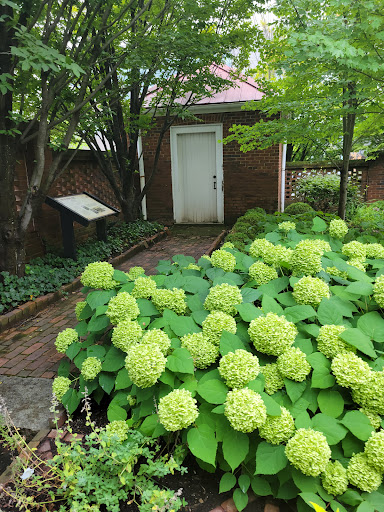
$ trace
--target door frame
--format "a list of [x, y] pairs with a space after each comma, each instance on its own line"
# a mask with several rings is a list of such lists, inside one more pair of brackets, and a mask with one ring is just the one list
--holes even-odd
[[180, 216], [182, 209], [182, 199], [179, 193], [179, 174], [178, 159], [177, 136], [180, 134], [205, 133], [215, 133], [216, 141], [216, 154], [217, 204], [217, 223], [224, 223], [224, 193], [223, 160], [223, 144], [217, 141], [223, 138], [223, 124], [206, 124], [204, 125], [189, 125], [170, 127], [170, 134], [171, 168], [172, 184], [173, 210], [175, 222], [179, 224]]

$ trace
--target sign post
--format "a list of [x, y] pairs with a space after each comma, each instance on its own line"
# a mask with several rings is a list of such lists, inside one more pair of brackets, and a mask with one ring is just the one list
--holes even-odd
[[116, 216], [121, 212], [112, 206], [105, 203], [98, 198], [85, 192], [83, 193], [69, 196], [54, 198], [47, 196], [45, 203], [59, 211], [60, 215], [64, 252], [64, 257], [71, 258], [77, 260], [73, 222], [75, 221], [84, 226], [88, 226], [91, 221], [96, 221], [96, 230], [98, 240], [107, 241], [106, 218], [113, 215]]

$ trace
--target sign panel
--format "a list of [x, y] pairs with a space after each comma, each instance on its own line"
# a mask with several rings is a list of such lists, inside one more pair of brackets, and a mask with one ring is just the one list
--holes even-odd
[[75, 195], [69, 196], [53, 199], [58, 203], [62, 205], [70, 211], [82, 216], [89, 221], [96, 220], [103, 218], [103, 217], [116, 214], [116, 210], [114, 210], [102, 204], [96, 200], [86, 194], [77, 194]]

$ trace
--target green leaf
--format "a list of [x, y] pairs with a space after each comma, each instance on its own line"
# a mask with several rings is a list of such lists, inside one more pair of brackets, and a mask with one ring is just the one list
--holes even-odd
[[89, 318], [93, 315], [93, 311], [95, 311], [88, 305], [90, 304], [86, 304], [81, 313], [79, 317], [79, 320], [84, 320]]
[[125, 389], [130, 387], [132, 384], [132, 382], [126, 369], [127, 368], [122, 368], [118, 373], [116, 377], [115, 386], [115, 390]]
[[282, 292], [284, 293], [279, 293], [276, 297], [276, 298], [281, 304], [285, 306], [290, 307], [296, 306], [297, 303], [293, 297], [292, 292]]
[[357, 491], [350, 489], [348, 489], [345, 493], [340, 496], [339, 499], [344, 503], [348, 505], [355, 506], [359, 504], [363, 501], [363, 499]]
[[57, 372], [58, 374], [58, 376], [68, 377], [70, 372], [70, 366], [71, 364], [69, 360], [67, 359], [62, 359], [60, 362]]
[[327, 230], [327, 224], [324, 220], [317, 216], [315, 217], [314, 217], [312, 225], [312, 231], [317, 232], [322, 232]]
[[364, 451], [364, 442], [356, 438], [352, 433], [348, 433], [344, 439], [342, 441], [342, 447], [344, 454], [345, 457], [349, 458], [353, 455], [360, 452]]
[[361, 503], [356, 510], [356, 512], [376, 512], [375, 507], [367, 501], [365, 501]]
[[93, 345], [87, 348], [87, 357], [97, 357], [98, 359], [102, 359], [105, 355], [106, 351], [105, 347], [98, 345]]
[[166, 368], [173, 372], [192, 374], [194, 373], [194, 365], [192, 357], [188, 350], [184, 348], [176, 348], [173, 352], [167, 359]]
[[201, 328], [195, 322], [192, 317], [186, 316], [176, 316], [174, 317], [170, 320], [169, 324], [174, 333], [178, 336], [181, 337], [187, 334], [201, 332]]
[[80, 322], [75, 326], [76, 333], [77, 332], [79, 336], [80, 337], [85, 336], [88, 331], [88, 323], [84, 320]]
[[115, 385], [115, 376], [112, 374], [104, 372], [101, 372], [98, 377], [99, 383], [102, 389], [108, 394], [110, 394]]
[[285, 446], [281, 445], [275, 446], [263, 441], [258, 444], [256, 455], [256, 469], [255, 474], [274, 475], [286, 467], [288, 460], [285, 454]]
[[146, 417], [141, 425], [140, 424], [139, 431], [144, 435], [150, 437], [158, 437], [166, 432], [165, 428], [160, 424], [159, 419], [157, 414], [151, 414]]
[[278, 315], [282, 315], [283, 313], [283, 309], [280, 305], [274, 298], [269, 296], [269, 295], [264, 294], [262, 300], [262, 307], [264, 314], [271, 312]]
[[191, 428], [187, 434], [187, 440], [189, 448], [193, 455], [202, 460], [214, 466], [215, 466], [215, 462], [217, 447], [217, 442], [214, 432], [208, 425], [204, 424], [197, 427]]
[[242, 319], [246, 322], [250, 322], [254, 319], [264, 314], [263, 313], [260, 308], [257, 308], [254, 304], [248, 303], [243, 303], [238, 305], [237, 304], [236, 308]]
[[347, 433], [347, 429], [337, 420], [322, 413], [320, 413], [315, 415], [312, 419], [312, 425], [313, 429], [322, 432], [326, 437], [329, 445], [334, 445], [338, 443], [345, 437]]
[[124, 284], [130, 281], [126, 273], [122, 271], [115, 269], [113, 276], [113, 279], [118, 282]]
[[278, 296], [280, 292], [281, 292], [287, 288], [289, 283], [289, 277], [285, 276], [273, 280], [266, 284], [261, 285], [258, 289], [258, 291], [265, 295], [267, 295], [274, 298]]
[[384, 342], [384, 320], [380, 314], [376, 311], [373, 311], [363, 315], [359, 318], [357, 322], [357, 326], [363, 333], [371, 338], [377, 342]]
[[238, 484], [240, 489], [245, 493], [248, 491], [250, 484], [250, 478], [248, 475], [244, 474], [242, 474], [238, 479]]
[[86, 301], [93, 310], [95, 310], [98, 306], [107, 304], [112, 297], [116, 296], [116, 291], [114, 290], [107, 290], [101, 291], [97, 290], [88, 294]]
[[347, 412], [341, 422], [354, 436], [363, 441], [367, 441], [371, 435], [374, 430], [367, 416], [361, 412], [356, 410]]
[[224, 458], [229, 465], [233, 471], [243, 462], [248, 454], [249, 448], [249, 438], [247, 434], [237, 431], [236, 431], [231, 428], [224, 432], [222, 449]]
[[228, 491], [232, 489], [236, 484], [237, 481], [236, 476], [231, 473], [227, 472], [221, 477], [219, 485], [219, 493], [223, 493]]
[[363, 495], [364, 499], [374, 506], [374, 507], [377, 511], [378, 512], [384, 512], [384, 496], [381, 492], [375, 491], [374, 491], [370, 493], [364, 493]]
[[269, 482], [265, 479], [259, 476], [253, 476], [251, 480], [251, 485], [252, 489], [256, 496], [267, 496], [272, 495], [272, 491]]
[[201, 326], [202, 326], [202, 324], [208, 315], [210, 313], [206, 310], [197, 310], [192, 313], [192, 317], [197, 324]]
[[248, 350], [245, 345], [239, 337], [233, 334], [223, 330], [220, 340], [220, 354], [223, 356], [238, 349]]
[[303, 492], [309, 492], [316, 493], [317, 491], [318, 479], [313, 477], [304, 475], [302, 472], [292, 467], [291, 473], [292, 471], [292, 478], [296, 486]]
[[328, 368], [321, 366], [314, 369], [312, 373], [311, 386], [312, 388], [316, 388], [325, 389], [333, 387], [335, 383], [335, 379]]
[[201, 397], [209, 403], [214, 404], [222, 404], [225, 402], [228, 391], [228, 387], [220, 380], [215, 379], [209, 380], [202, 383], [200, 381], [197, 387], [197, 391]]
[[138, 306], [140, 310], [140, 315], [144, 317], [158, 316], [160, 313], [152, 303], [150, 300], [142, 298], [138, 298], [140, 299], [136, 299]]
[[97, 316], [94, 315], [90, 320], [87, 327], [89, 332], [98, 332], [106, 329], [110, 324], [110, 322], [109, 318], [105, 315]]
[[318, 397], [317, 398], [320, 410], [323, 413], [334, 418], [336, 418], [341, 415], [344, 409], [344, 400], [340, 393], [336, 391], [328, 390], [323, 390], [319, 392]]
[[254, 303], [262, 294], [260, 290], [258, 288], [257, 290], [250, 288], [243, 288], [242, 287], [241, 292], [243, 299], [243, 303]]
[[236, 507], [239, 512], [240, 512], [245, 509], [248, 503], [248, 497], [247, 493], [242, 491], [240, 488], [236, 488], [234, 492], [233, 493], [233, 499]]
[[343, 321], [343, 317], [341, 313], [337, 307], [336, 308], [333, 302], [329, 299], [323, 298], [318, 308], [318, 312], [317, 313], [320, 324], [325, 325], [330, 325], [328, 324], [336, 325], [340, 325]]
[[[186, 302], [187, 301], [188, 308], [193, 312], [202, 311], [204, 310], [203, 303], [200, 298], [199, 295], [195, 294], [197, 295], [187, 296]], [[208, 310], [207, 313], [209, 314]]]
[[125, 362], [125, 354], [120, 350], [113, 346], [111, 346], [108, 351], [102, 364], [102, 370], [109, 372], [115, 372], [119, 370], [124, 366]]
[[360, 329], [354, 328], [348, 328], [339, 335], [341, 339], [342, 339], [362, 352], [367, 355], [373, 358], [377, 356], [376, 352], [373, 347], [373, 345], [369, 337], [363, 333]]
[[325, 509], [326, 505], [324, 501], [317, 494], [309, 492], [303, 492], [298, 495], [309, 505], [312, 503], [315, 503], [321, 506]]
[[185, 279], [183, 287], [185, 291], [194, 294], [203, 293], [201, 294], [206, 294], [208, 291], [210, 287], [210, 282], [200, 277], [192, 276], [187, 276], [189, 277], [185, 277]]
[[281, 414], [281, 408], [279, 404], [270, 396], [267, 393], [261, 392], [260, 393], [267, 410], [267, 414], [271, 416], [280, 416]]
[[68, 358], [72, 360], [73, 360], [80, 351], [82, 348], [82, 344], [79, 342], [73, 342], [68, 348], [65, 353]]
[[76, 410], [80, 403], [82, 397], [81, 393], [72, 388], [70, 388], [65, 394], [62, 399], [62, 402], [68, 411], [69, 414], [74, 414], [72, 413]]
[[121, 420], [125, 421], [127, 418], [127, 411], [115, 402], [113, 400], [109, 405], [107, 411], [107, 415], [109, 422]]
[[298, 306], [288, 307], [284, 310], [284, 315], [288, 321], [295, 323], [310, 318], [318, 316], [316, 312], [311, 306], [307, 305], [296, 305]]
[[368, 296], [372, 295], [373, 291], [373, 285], [370, 283], [359, 281], [357, 281], [347, 286], [345, 290], [350, 293], [356, 294], [358, 296]]
[[284, 380], [287, 393], [292, 402], [293, 403], [294, 403], [301, 397], [305, 390], [307, 386], [307, 381], [305, 380], [301, 382], [295, 382], [289, 379], [285, 378]]

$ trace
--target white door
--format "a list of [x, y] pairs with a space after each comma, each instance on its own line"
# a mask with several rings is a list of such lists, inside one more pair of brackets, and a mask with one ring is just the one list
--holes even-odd
[[222, 125], [206, 125], [204, 126], [188, 126], [171, 128], [172, 183], [173, 191], [174, 215], [176, 223], [217, 223], [224, 221], [223, 196], [222, 144], [217, 141], [222, 137]]

